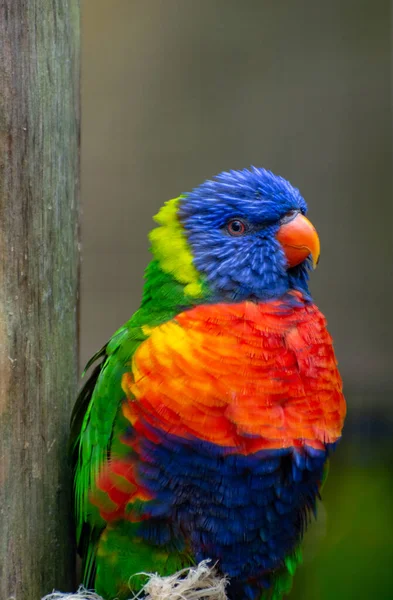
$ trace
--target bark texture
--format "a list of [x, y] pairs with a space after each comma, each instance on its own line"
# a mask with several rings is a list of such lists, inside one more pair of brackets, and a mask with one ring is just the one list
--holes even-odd
[[70, 479], [67, 462], [67, 441], [70, 411], [76, 394], [77, 376], [78, 216], [79, 142], [79, 0], [1, 0], [0, 5], [0, 599], [35, 600], [54, 588], [68, 590], [72, 585], [73, 561]]

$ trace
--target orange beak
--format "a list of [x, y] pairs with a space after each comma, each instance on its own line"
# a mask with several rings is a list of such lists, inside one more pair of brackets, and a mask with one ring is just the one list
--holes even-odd
[[320, 252], [320, 243], [318, 235], [313, 225], [305, 216], [298, 214], [295, 218], [288, 222], [283, 224], [278, 231], [276, 237], [283, 247], [288, 263], [288, 267], [293, 267], [301, 263], [311, 254], [314, 270], [318, 263]]

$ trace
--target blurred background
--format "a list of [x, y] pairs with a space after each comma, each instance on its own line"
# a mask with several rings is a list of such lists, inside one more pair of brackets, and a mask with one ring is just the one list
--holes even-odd
[[265, 166], [298, 186], [309, 205], [309, 214], [322, 239], [321, 264], [312, 277], [311, 288], [316, 302], [327, 316], [344, 380], [349, 412], [343, 441], [334, 456], [318, 524], [312, 528], [306, 541], [305, 562], [297, 574], [291, 600], [393, 599], [393, 392], [392, 302], [393, 294], [392, 109], [391, 2], [382, 0], [83, 0], [82, 151], [82, 229], [81, 366], [139, 306], [143, 272], [149, 259], [147, 234], [153, 225], [152, 218], [164, 201], [187, 191], [220, 171], [251, 166]]

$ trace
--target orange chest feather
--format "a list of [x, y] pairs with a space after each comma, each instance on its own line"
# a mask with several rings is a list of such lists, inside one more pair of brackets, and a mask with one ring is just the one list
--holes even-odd
[[335, 442], [340, 436], [345, 414], [345, 403], [330, 336], [327, 331], [325, 320], [315, 305], [305, 303], [297, 293], [293, 305], [285, 305], [281, 300], [258, 304], [249, 302], [200, 306], [180, 314], [173, 320], [153, 329], [149, 337], [136, 351], [132, 365], [132, 371], [123, 377], [123, 386], [129, 400], [124, 409], [125, 414], [133, 424], [143, 422], [183, 438], [195, 437], [248, 454], [266, 448], [282, 448], [306, 444], [319, 448], [325, 443]]

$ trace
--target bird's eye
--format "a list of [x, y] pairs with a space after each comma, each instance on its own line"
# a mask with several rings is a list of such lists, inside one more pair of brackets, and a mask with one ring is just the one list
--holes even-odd
[[280, 223], [283, 224], [287, 223], [292, 220], [299, 214], [299, 210], [290, 210], [281, 218]]
[[229, 234], [233, 236], [239, 236], [243, 235], [246, 231], [247, 228], [245, 223], [242, 220], [238, 219], [232, 219], [227, 223], [226, 228]]

